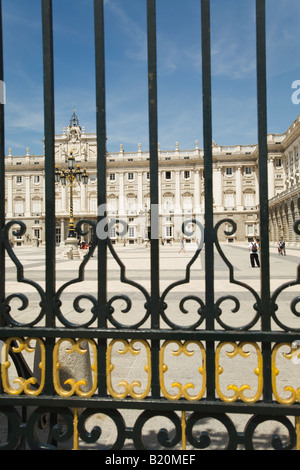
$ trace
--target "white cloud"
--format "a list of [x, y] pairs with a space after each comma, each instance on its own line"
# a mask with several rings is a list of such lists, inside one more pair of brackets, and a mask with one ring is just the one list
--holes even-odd
[[37, 95], [28, 97], [23, 96], [17, 99], [15, 95], [12, 99], [10, 94], [7, 94], [7, 99], [5, 109], [5, 115], [7, 122], [8, 126], [13, 129], [32, 130], [40, 130], [43, 126], [43, 106], [41, 98], [42, 97]]
[[[118, 24], [114, 24], [115, 28], [120, 27], [123, 32], [126, 35], [128, 43], [126, 43], [126, 54], [128, 58], [138, 61], [145, 61], [147, 58], [147, 36], [145, 27], [146, 25], [146, 16], [144, 19], [144, 23], [141, 18], [139, 23], [136, 21], [126, 12], [126, 8], [120, 6], [120, 4], [116, 1], [109, 1], [107, 0], [106, 3], [107, 6], [113, 14]], [[124, 46], [121, 43], [120, 46]]]
[[239, 47], [238, 41], [231, 41], [227, 38], [220, 38], [217, 42], [213, 44], [212, 51], [212, 73], [214, 76], [235, 79], [240, 79], [253, 77], [256, 69], [256, 61], [255, 52], [252, 48], [248, 47], [243, 50]]

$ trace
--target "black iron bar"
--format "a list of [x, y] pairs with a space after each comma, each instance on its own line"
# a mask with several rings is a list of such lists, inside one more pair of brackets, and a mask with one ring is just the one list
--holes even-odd
[[[201, 0], [201, 7], [202, 39], [202, 76], [203, 98], [203, 129], [204, 151], [205, 198], [205, 272], [206, 294], [206, 328], [211, 331], [214, 330], [214, 250], [213, 227], [213, 179], [212, 156], [212, 113], [211, 90], [211, 52], [210, 29], [210, 0]], [[215, 395], [215, 364], [214, 342], [210, 341], [206, 343], [207, 347], [207, 366], [210, 371], [208, 375], [207, 388], [207, 396], [212, 399]]]
[[[106, 106], [105, 83], [105, 45], [104, 22], [104, 5], [103, 0], [94, 0], [95, 67], [96, 77], [96, 118], [97, 140], [97, 180], [98, 202], [98, 215], [97, 219], [98, 223], [105, 221], [106, 215]], [[98, 314], [98, 328], [105, 328], [107, 324], [105, 309], [107, 300], [107, 240], [103, 237], [98, 237], [97, 241], [98, 247], [98, 303], [99, 307]], [[107, 391], [106, 386], [106, 340], [102, 338], [98, 342], [98, 391], [100, 396], [106, 396]]]
[[[147, 27], [148, 49], [148, 102], [149, 124], [150, 162], [150, 190], [151, 212], [151, 310], [151, 328], [159, 328], [159, 299], [160, 295], [159, 284], [159, 248], [158, 225], [158, 149], [158, 124], [157, 101], [157, 72], [156, 17], [156, 0], [147, 0]], [[158, 365], [159, 355], [159, 342], [152, 340], [152, 393], [154, 398], [160, 396], [159, 373]]]
[[[45, 232], [46, 234], [46, 285], [45, 300], [46, 322], [46, 327], [54, 327], [55, 323], [54, 308], [53, 301], [55, 293], [55, 283], [56, 279], [55, 266], [55, 199], [53, 196], [55, 193], [55, 164], [54, 141], [55, 128], [54, 121], [54, 78], [53, 55], [53, 31], [52, 8], [52, 0], [42, 0], [43, 52], [44, 90], [44, 122], [45, 144], [45, 194], [46, 216]], [[53, 359], [52, 357], [55, 338], [46, 338], [45, 344], [46, 350], [46, 370], [45, 393], [53, 393], [52, 363]]]
[[261, 402], [253, 403], [242, 403], [241, 401], [226, 403], [219, 400], [211, 400], [204, 398], [200, 401], [190, 401], [183, 399], [174, 401], [172, 400], [147, 398], [142, 400], [137, 400], [129, 398], [125, 398], [121, 400], [117, 400], [110, 397], [102, 398], [94, 396], [83, 399], [76, 396], [68, 397], [50, 397], [42, 395], [35, 397], [21, 395], [11, 396], [6, 395], [1, 397], [4, 406], [47, 406], [51, 412], [51, 407], [63, 407], [78, 408], [82, 407], [91, 408], [96, 407], [100, 409], [120, 409], [145, 410], [147, 409], [160, 411], [165, 410], [171, 411], [176, 410], [197, 411], [200, 413], [208, 413], [213, 418], [215, 414], [222, 413], [232, 413], [269, 416], [271, 421], [273, 416], [299, 416], [300, 408], [300, 404], [288, 405], [284, 405], [276, 403], [267, 403]]
[[[51, 328], [35, 327], [34, 331], [30, 331], [25, 327], [13, 327], [14, 336], [21, 337], [27, 337], [34, 332], [34, 337], [42, 339], [46, 337], [77, 338], [81, 337], [88, 338], [130, 339], [157, 339], [162, 341], [167, 340], [176, 340], [179, 336], [178, 330], [164, 329], [129, 329], [106, 328], [102, 329], [89, 327], [83, 330], [76, 328], [61, 327]], [[180, 337], [182, 341], [208, 341], [237, 342], [254, 342], [258, 343], [262, 342], [271, 343], [292, 343], [296, 336], [295, 332], [286, 332], [279, 330], [278, 331], [266, 332], [255, 330], [246, 330], [232, 331], [222, 330], [208, 331], [204, 330], [184, 330], [180, 331]], [[11, 338], [12, 334], [11, 327], [0, 328], [0, 337], [7, 338]]]
[[[0, 295], [1, 299], [0, 314], [0, 325], [3, 326], [5, 325], [2, 308], [5, 297], [5, 252], [4, 241], [2, 237], [2, 232], [5, 225], [5, 140], [4, 117], [4, 103], [0, 101], [0, 182], [1, 190], [0, 213], [0, 225], [1, 229], [0, 248]], [[0, 79], [4, 85], [4, 74], [3, 51], [3, 35], [2, 12], [2, 0], [0, 0]]]
[[[262, 326], [263, 331], [271, 331], [270, 294], [270, 272], [269, 237], [269, 217], [268, 194], [268, 165], [267, 128], [267, 94], [266, 51], [266, 7], [265, 0], [256, 0], [256, 19], [257, 37], [256, 41], [257, 47], [257, 86], [258, 120], [258, 139], [259, 161], [259, 187], [260, 209], [260, 247], [261, 269], [261, 304]], [[271, 345], [262, 343], [264, 371], [264, 398], [267, 402], [272, 400], [271, 361]]]
[[[5, 250], [3, 236], [3, 229], [5, 225], [5, 139], [4, 116], [4, 104], [3, 101], [0, 105], [0, 184], [1, 190], [0, 213], [0, 231], [1, 229], [0, 238], [0, 325], [3, 326], [5, 325], [3, 306], [3, 304], [5, 297]], [[3, 51], [3, 35], [2, 12], [2, 0], [0, 0], [0, 80], [2, 80], [2, 84], [4, 84], [4, 74]], [[2, 378], [0, 378], [0, 393], [3, 393], [2, 384]]]

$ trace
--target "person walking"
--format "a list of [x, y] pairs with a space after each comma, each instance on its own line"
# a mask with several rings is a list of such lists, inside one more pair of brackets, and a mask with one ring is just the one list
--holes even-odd
[[257, 267], [260, 267], [259, 257], [258, 253], [259, 247], [259, 245], [256, 239], [254, 238], [252, 242], [251, 242], [249, 246], [250, 256], [250, 260], [252, 268], [256, 267], [255, 266], [256, 263]]
[[184, 237], [182, 237], [180, 241], [180, 251], [179, 249], [178, 253], [181, 253], [182, 250], [185, 254], [186, 253], [184, 243]]
[[282, 255], [286, 256], [285, 242], [283, 237], [281, 237], [280, 241], [278, 243], [278, 253]]

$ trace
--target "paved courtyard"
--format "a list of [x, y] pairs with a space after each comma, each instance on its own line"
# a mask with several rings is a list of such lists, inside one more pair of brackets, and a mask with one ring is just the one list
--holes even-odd
[[[215, 299], [230, 295], [236, 296], [240, 303], [240, 309], [235, 313], [231, 312], [235, 305], [232, 300], [222, 301], [222, 321], [231, 326], [239, 327], [249, 323], [255, 315], [253, 294], [243, 287], [229, 283], [229, 269], [216, 251], [215, 256]], [[199, 318], [197, 311], [199, 304], [192, 301], [186, 302], [185, 307], [189, 313], [183, 314], [179, 307], [180, 300], [187, 295], [196, 295], [205, 301], [205, 263], [203, 250], [191, 268], [191, 279], [189, 283], [181, 285], [171, 290], [166, 297], [167, 308], [166, 314], [171, 321], [181, 325], [191, 325]], [[132, 302], [132, 307], [128, 313], [121, 312], [127, 306], [124, 299], [114, 302], [114, 318], [124, 324], [132, 325], [145, 315], [145, 298], [136, 287], [120, 282], [120, 268], [109, 252], [108, 257], [108, 298], [122, 294], [128, 295]], [[89, 317], [92, 304], [88, 301], [82, 301], [80, 306], [87, 309], [82, 313], [74, 312], [73, 299], [82, 292], [96, 296], [97, 284], [97, 252], [86, 265], [83, 283], [70, 285], [61, 297], [63, 314], [69, 321], [76, 322]], [[174, 282], [184, 279], [186, 267], [196, 250], [196, 244], [186, 245], [186, 253], [178, 253], [179, 245], [165, 245], [160, 247], [160, 287], [161, 293]], [[127, 358], [119, 352], [125, 346], [117, 342], [111, 350], [111, 363], [115, 365], [112, 377], [112, 386], [116, 392], [122, 392], [123, 388], [118, 384], [125, 376], [129, 383], [140, 379], [142, 391], [148, 381], [139, 370], [143, 371], [147, 359], [145, 350], [133, 360], [132, 356]], [[136, 246], [114, 247], [126, 269], [126, 278], [138, 282], [150, 292], [150, 248]], [[220, 247], [234, 268], [234, 278], [260, 292], [260, 269], [250, 267], [248, 247], [246, 244], [224, 244]], [[29, 300], [28, 308], [19, 312], [20, 301], [13, 299], [11, 314], [15, 320], [30, 321], [36, 317], [39, 299], [33, 288], [27, 284], [21, 284], [16, 281], [16, 269], [11, 260], [7, 257], [6, 268], [6, 295], [21, 292], [27, 295]], [[195, 352], [193, 359], [180, 358], [166, 349], [165, 361], [168, 365], [168, 371], [165, 375], [165, 386], [168, 394], [176, 393], [172, 387], [174, 380], [178, 381], [178, 371], [180, 367], [183, 372], [182, 383], [193, 383], [196, 389], [200, 387], [202, 378], [197, 372], [200, 350]], [[243, 382], [257, 388], [257, 378], [254, 373], [257, 363], [257, 356], [250, 345], [251, 358], [245, 364], [245, 358], [229, 359], [225, 352], [233, 352], [229, 344], [220, 357], [221, 364], [224, 369], [224, 384]], [[294, 247], [287, 248], [287, 256], [278, 256], [276, 246], [270, 246], [271, 274], [271, 291], [273, 292], [284, 283], [296, 279], [300, 256], [300, 250]], [[16, 247], [14, 252], [24, 267], [24, 276], [45, 286], [45, 253], [43, 247], [36, 248]], [[68, 281], [77, 277], [81, 260], [72, 260], [63, 258], [61, 248], [57, 247], [57, 289]], [[283, 312], [282, 317], [289, 325], [299, 328], [299, 318], [291, 313], [290, 303], [300, 293], [298, 285], [283, 291], [278, 300], [279, 310]], [[282, 391], [287, 384], [299, 389], [299, 369], [289, 361], [289, 368], [280, 372], [279, 383], [282, 395], [288, 397], [290, 393]], [[100, 447], [105, 448], [114, 440], [114, 426], [107, 417], [99, 413], [91, 423], [91, 426], [98, 423], [103, 430]], [[217, 424], [207, 420], [205, 426], [214, 435], [213, 444], [218, 449], [224, 445], [224, 433]], [[265, 448], [270, 444], [269, 432], [280, 432], [280, 424], [274, 423], [262, 431], [257, 439], [258, 448]], [[153, 429], [157, 430], [169, 426], [160, 419], [148, 432], [149, 445], [157, 449]], [[127, 426], [133, 423], [139, 412], [124, 410]], [[249, 417], [236, 415], [232, 418], [237, 420], [242, 432]], [[130, 440], [125, 448], [133, 448]], [[273, 324], [273, 329], [278, 329], [278, 325]], [[224, 388], [227, 397], [231, 394]], [[161, 327], [166, 326], [162, 320]], [[255, 328], [259, 330], [259, 322]], [[249, 396], [254, 393], [251, 389]], [[282, 427], [283, 435], [286, 430]], [[191, 361], [185, 363], [184, 359]]]

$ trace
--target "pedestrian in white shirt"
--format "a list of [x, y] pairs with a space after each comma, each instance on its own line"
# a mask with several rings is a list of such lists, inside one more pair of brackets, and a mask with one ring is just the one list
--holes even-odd
[[254, 269], [256, 263], [257, 267], [260, 267], [259, 257], [258, 252], [259, 248], [259, 244], [255, 238], [254, 238], [252, 242], [250, 243], [249, 247], [250, 255], [250, 259], [251, 265]]

